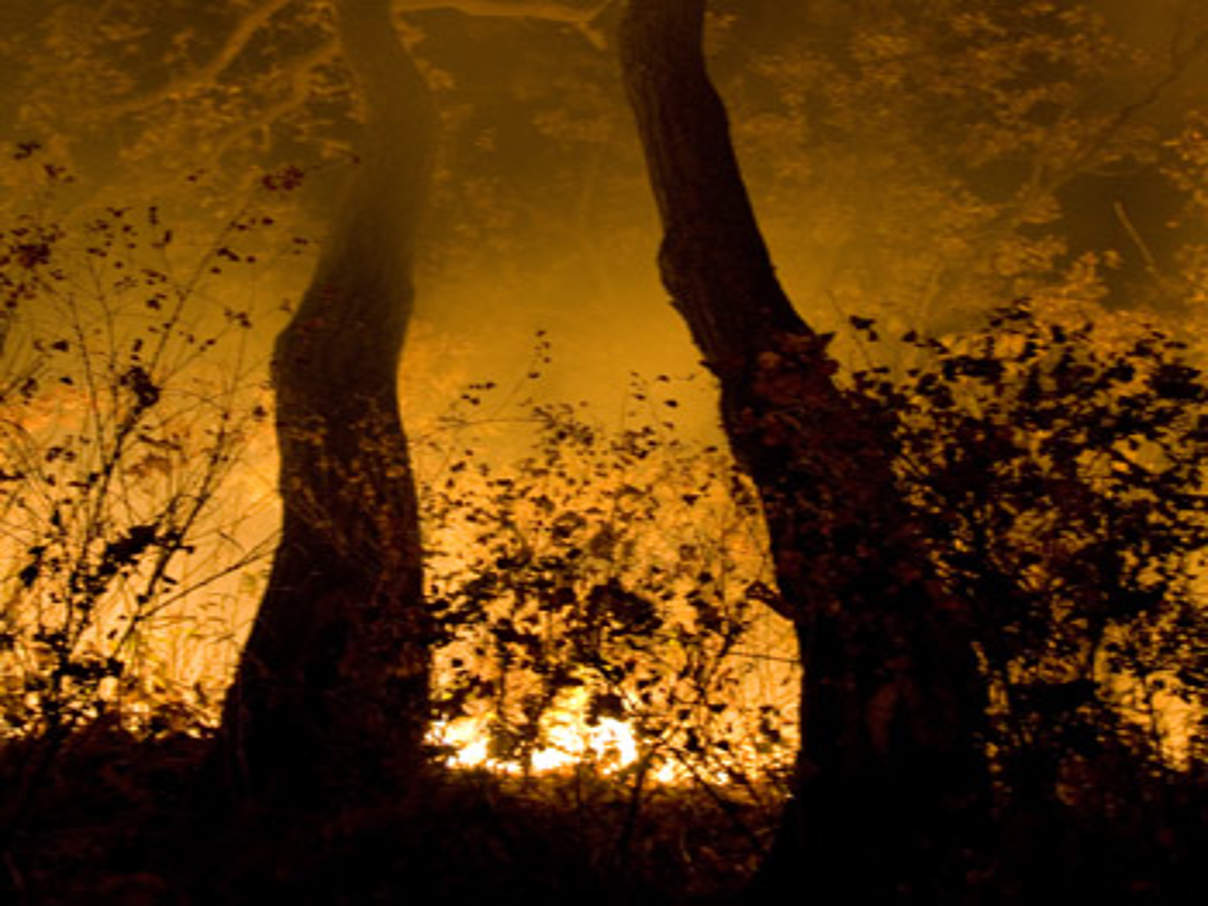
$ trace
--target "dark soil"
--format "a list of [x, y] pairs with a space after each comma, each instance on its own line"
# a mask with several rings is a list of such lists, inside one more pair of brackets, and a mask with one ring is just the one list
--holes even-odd
[[23, 812], [10, 820], [0, 873], [0, 902], [32, 906], [91, 904], [98, 906], [194, 906], [201, 904], [465, 904], [514, 903], [590, 906], [734, 902], [759, 861], [758, 845], [771, 836], [776, 810], [730, 794], [674, 787], [650, 787], [635, 806], [624, 779], [601, 778], [586, 770], [525, 780], [478, 771], [437, 771], [405, 800], [326, 810], [232, 804], [199, 783], [208, 740], [183, 734], [147, 741], [112, 730], [87, 733], [69, 742], [40, 776], [31, 776], [39, 753], [32, 744], [10, 744], [3, 752], [5, 801], [12, 802], [23, 781], [34, 788]]

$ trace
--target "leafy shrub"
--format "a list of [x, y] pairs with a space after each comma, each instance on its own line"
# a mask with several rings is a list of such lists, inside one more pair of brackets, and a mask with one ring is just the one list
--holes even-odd
[[[995, 737], [990, 741], [1005, 765], [1018, 756], [1027, 768], [1006, 780], [1008, 786], [1037, 780], [1038, 756], [1050, 787], [1064, 765], [1097, 757], [1124, 741], [1141, 745], [1155, 771], [1164, 771], [1173, 758], [1204, 757], [1208, 688], [1208, 621], [1204, 568], [1208, 534], [1208, 498], [1204, 472], [1208, 447], [1208, 382], [1185, 360], [1185, 347], [1163, 331], [1126, 317], [1073, 307], [1022, 302], [996, 312], [984, 329], [946, 342], [906, 337], [932, 358], [897, 382], [882, 368], [856, 373], [855, 386], [899, 415], [900, 477], [931, 550], [945, 593], [971, 607], [979, 655], [990, 687]], [[875, 339], [871, 323], [853, 318], [856, 326]]]
[[[511, 465], [495, 465], [465, 443], [423, 490], [430, 547], [429, 586], [446, 634], [438, 654], [438, 717], [442, 726], [467, 720], [488, 739], [485, 757], [528, 770], [552, 749], [610, 770], [625, 765], [637, 775], [732, 781], [764, 779], [790, 760], [794, 735], [790, 703], [795, 683], [787, 633], [762, 605], [773, 594], [757, 503], [731, 459], [715, 446], [698, 447], [677, 438], [668, 377], [650, 386], [634, 378], [628, 424], [613, 433], [587, 422], [583, 407], [526, 401], [515, 414], [533, 434], [532, 452]], [[460, 424], [472, 423], [474, 410], [495, 403], [494, 385], [483, 383], [466, 391]], [[620, 733], [609, 741], [599, 728], [612, 726]], [[778, 674], [766, 668], [783, 657]]]
[[[232, 249], [237, 237], [250, 237], [268, 228], [270, 219], [245, 209], [203, 250], [181, 249], [157, 208], [116, 208], [54, 215], [49, 204], [19, 218], [0, 234], [0, 300], [4, 311], [5, 368], [0, 376], [0, 518], [9, 573], [0, 578], [0, 736], [41, 737], [54, 747], [83, 722], [100, 717], [154, 732], [183, 729], [204, 720], [215, 690], [172, 682], [182, 671], [165, 660], [231, 630], [216, 605], [218, 586], [267, 554], [268, 545], [237, 540], [247, 509], [232, 516], [226, 488], [252, 430], [268, 414], [258, 400], [246, 343], [252, 327], [251, 308], [218, 300], [215, 282], [225, 267], [254, 267], [255, 257]], [[47, 165], [48, 197], [67, 176]]]

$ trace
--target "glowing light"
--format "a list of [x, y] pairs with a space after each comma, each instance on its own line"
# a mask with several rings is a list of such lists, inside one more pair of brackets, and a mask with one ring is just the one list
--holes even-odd
[[[544, 734], [546, 745], [529, 753], [528, 771], [532, 774], [547, 774], [570, 770], [588, 763], [604, 775], [614, 774], [636, 764], [640, 756], [638, 744], [630, 724], [611, 718], [601, 718], [595, 726], [567, 723], [551, 729]], [[429, 741], [450, 750], [444, 762], [448, 767], [466, 769], [478, 768], [506, 774], [520, 774], [525, 769], [518, 760], [494, 757], [490, 753], [490, 730], [485, 720], [465, 718], [450, 722], [438, 722], [430, 733]], [[649, 775], [659, 783], [668, 784], [683, 781], [684, 775], [670, 762], [663, 762]]]
[[[551, 774], [570, 771], [586, 764], [603, 776], [615, 775], [638, 764], [645, 754], [632, 723], [604, 716], [589, 724], [587, 713], [589, 694], [582, 688], [569, 693], [541, 721], [538, 746], [527, 753], [527, 770], [524, 756], [500, 757], [492, 754], [491, 718], [487, 715], [435, 722], [427, 741], [446, 750], [444, 765], [456, 769], [483, 769], [502, 774]], [[731, 781], [726, 771], [702, 766], [690, 770], [673, 757], [652, 760], [646, 778], [662, 785], [682, 784], [699, 778], [722, 786]], [[759, 760], [755, 755], [747, 767], [755, 769]]]
[[[606, 716], [589, 723], [587, 715], [589, 693], [581, 687], [568, 693], [541, 721], [538, 746], [527, 754], [528, 772], [539, 774], [570, 770], [580, 765], [589, 764], [604, 775], [613, 774], [635, 765], [642, 755], [637, 736], [631, 723]], [[518, 774], [525, 770], [521, 758], [500, 758], [491, 754], [491, 730], [489, 717], [482, 716], [435, 722], [428, 741], [449, 751], [444, 763], [449, 767], [466, 769], [481, 768], [501, 773]], [[683, 778], [670, 762], [663, 762], [650, 775], [660, 783], [672, 783]]]

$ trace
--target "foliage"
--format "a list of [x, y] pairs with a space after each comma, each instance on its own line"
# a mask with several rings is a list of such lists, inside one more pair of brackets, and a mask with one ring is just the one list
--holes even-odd
[[[0, 281], [8, 327], [0, 400], [0, 517], [7, 563], [0, 614], [0, 735], [45, 738], [52, 752], [80, 724], [100, 718], [156, 733], [191, 728], [220, 690], [206, 683], [179, 683], [187, 673], [205, 674], [170, 660], [209, 657], [206, 647], [232, 632], [221, 602], [240, 572], [266, 554], [265, 539], [248, 534], [255, 507], [231, 514], [232, 472], [266, 411], [259, 403], [245, 344], [252, 327], [252, 307], [220, 301], [213, 293], [224, 268], [255, 269], [255, 256], [234, 251], [239, 237], [265, 231], [270, 221], [247, 209], [200, 254], [177, 248], [172, 228], [154, 207], [141, 209], [112, 207], [60, 219], [48, 207], [20, 218], [0, 236]], [[52, 196], [66, 175], [31, 159], [33, 180], [41, 173]]]
[[1204, 12], [1187, 3], [1160, 26], [1164, 39], [1146, 42], [1135, 18], [1122, 14], [1109, 23], [1100, 4], [1032, 2], [921, 3], [804, 6], [780, 47], [764, 52], [735, 82], [731, 95], [740, 150], [747, 150], [752, 192], [763, 201], [761, 218], [774, 237], [781, 230], [796, 238], [794, 257], [782, 263], [809, 262], [798, 297], [812, 308], [817, 323], [835, 308], [872, 314], [896, 331], [919, 325], [942, 331], [973, 328], [980, 316], [1005, 298], [1060, 294], [1088, 301], [1106, 296], [1119, 305], [1180, 303], [1195, 293], [1189, 253], [1203, 238], [1203, 211], [1179, 210], [1196, 190], [1180, 178], [1203, 153], [1203, 135], [1181, 116], [1204, 105], [1203, 92], [1190, 73], [1204, 51]]
[[[897, 384], [878, 368], [855, 374], [855, 385], [897, 414], [901, 481], [935, 562], [944, 595], [969, 608], [995, 718], [994, 748], [1005, 758], [1017, 752], [1047, 752], [1051, 784], [1062, 759], [1092, 759], [1144, 726], [1143, 749], [1154, 770], [1208, 755], [1208, 603], [1205, 599], [1204, 553], [1208, 545], [1208, 489], [1204, 473], [1208, 442], [1208, 381], [1184, 359], [1184, 346], [1157, 328], [1086, 307], [1019, 304], [998, 311], [982, 330], [942, 342], [906, 337], [932, 357]], [[856, 326], [875, 338], [873, 324], [855, 318]]]
[[[669, 378], [662, 376], [651, 387], [634, 377], [629, 419], [614, 433], [588, 423], [581, 407], [525, 401], [519, 411], [534, 436], [530, 453], [513, 465], [498, 467], [461, 445], [441, 478], [429, 481], [425, 493], [431, 593], [446, 632], [438, 658], [439, 720], [474, 719], [486, 731], [491, 759], [528, 768], [550, 747], [609, 771], [628, 763], [640, 787], [646, 774], [735, 782], [760, 782], [790, 758], [793, 732], [784, 693], [793, 683], [783, 632], [770, 655], [766, 650], [769, 614], [761, 604], [772, 595], [755, 499], [734, 464], [716, 447], [696, 448], [676, 437]], [[574, 741], [611, 721], [626, 726], [626, 736], [595, 746]], [[489, 405], [494, 384], [472, 387], [462, 399], [466, 411]], [[786, 661], [778, 675], [767, 669], [766, 659]]]

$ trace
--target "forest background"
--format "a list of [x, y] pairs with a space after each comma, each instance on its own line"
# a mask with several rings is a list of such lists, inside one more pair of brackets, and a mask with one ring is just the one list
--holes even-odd
[[[263, 580], [276, 522], [266, 369], [271, 341], [300, 294], [350, 168], [360, 116], [322, 6], [279, 2], [207, 5], [17, 4], [6, 11], [4, 129], [13, 147], [3, 166], [9, 243], [5, 352], [7, 396], [19, 409], [6, 478], [31, 480], [14, 462], [32, 453], [46, 462], [37, 482], [77, 481], [80, 459], [62, 455], [71, 418], [97, 419], [82, 391], [83, 350], [161, 344], [180, 389], [172, 416], [111, 464], [122, 477], [110, 612], [66, 617], [68, 658], [84, 664], [78, 718], [103, 699], [185, 724], [213, 719]], [[747, 665], [793, 658], [784, 628], [753, 612], [770, 580], [759, 531], [723, 457], [692, 452], [719, 444], [712, 387], [656, 280], [657, 226], [610, 45], [619, 3], [419, 3], [400, 2], [405, 38], [436, 98], [441, 133], [432, 200], [418, 248], [417, 295], [400, 385], [437, 551], [473, 534], [464, 521], [487, 520], [474, 556], [458, 552], [432, 571], [434, 596], [515, 600], [516, 586], [485, 591], [471, 579], [540, 535], [554, 555], [567, 538], [609, 549], [585, 589], [627, 575], [638, 601], [667, 583], [650, 566], [687, 578], [679, 597], [706, 629], [716, 601], [720, 645], [756, 655]], [[1139, 15], [1130, 3], [904, 4], [766, 3], [713, 4], [708, 45], [712, 73], [727, 102], [745, 175], [784, 283], [814, 327], [837, 331], [836, 356], [852, 369], [884, 364], [901, 376], [924, 352], [866, 338], [865, 317], [891, 338], [915, 329], [960, 344], [995, 307], [1026, 296], [1046, 319], [1093, 321], [1105, 353], [1153, 320], [1198, 350], [1205, 264], [1203, 85], [1208, 28], [1193, 3], [1170, 2], [1164, 16]], [[38, 534], [60, 534], [52, 492], [35, 506], [6, 502], [13, 606], [53, 573], [40, 560]], [[31, 650], [65, 643], [21, 637], [53, 616], [5, 611], [14, 664], [6, 717], [15, 733], [41, 717], [27, 679], [46, 667]], [[793, 674], [750, 668], [755, 699], [736, 738], [792, 738]], [[624, 518], [667, 541], [655, 551], [602, 536], [624, 484], [645, 502]], [[1182, 764], [1193, 747], [1194, 717], [1163, 703], [1156, 733]], [[125, 357], [108, 414], [120, 430], [122, 405], [159, 406]], [[131, 532], [151, 512], [175, 520], [150, 543]], [[693, 600], [694, 576], [725, 571], [729, 585]], [[528, 499], [509, 496], [500, 480], [543, 487]], [[512, 757], [518, 744], [501, 733], [495, 751]], [[141, 558], [170, 552], [177, 571]], [[495, 669], [510, 658], [496, 631]], [[756, 634], [739, 642], [726, 621]], [[600, 694], [596, 718], [617, 707]], [[613, 500], [607, 520], [589, 508]], [[626, 631], [641, 636], [642, 612]]]

